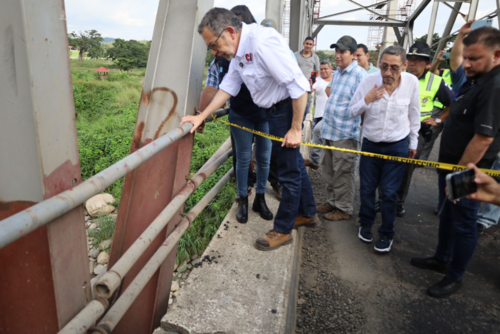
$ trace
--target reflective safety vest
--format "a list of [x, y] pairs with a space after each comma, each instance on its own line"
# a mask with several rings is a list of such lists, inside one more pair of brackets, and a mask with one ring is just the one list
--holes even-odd
[[450, 69], [445, 69], [442, 74], [442, 76], [441, 76], [446, 83], [451, 87], [452, 86], [451, 73]]
[[428, 71], [424, 79], [421, 78], [419, 81], [419, 86], [421, 106], [421, 121], [427, 118], [431, 117], [432, 111], [435, 106], [441, 108], [444, 106], [437, 101], [435, 102], [434, 100], [441, 84], [442, 78]]

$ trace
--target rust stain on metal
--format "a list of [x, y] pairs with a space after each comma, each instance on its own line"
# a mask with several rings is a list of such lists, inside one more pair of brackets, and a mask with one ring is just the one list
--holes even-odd
[[150, 99], [151, 95], [151, 91], [149, 90], [147, 91], [143, 91], [141, 95], [141, 103], [146, 106], [149, 104]]
[[153, 99], [154, 97], [154, 93], [157, 91], [161, 91], [172, 94], [173, 100], [172, 106], [167, 116], [162, 122], [158, 128], [158, 129], [153, 139], [157, 139], [160, 135], [162, 131], [164, 126], [167, 122], [175, 113], [178, 101], [178, 98], [176, 93], [168, 88], [164, 87], [158, 87], [153, 89]]
[[134, 132], [133, 139], [133, 146], [134, 144], [133, 150], [135, 149], [139, 149], [141, 146], [141, 141], [143, 134], [143, 130], [144, 132], [145, 125], [144, 121], [143, 121], [139, 123]]
[[71, 188], [77, 184], [81, 183], [81, 176], [80, 167], [79, 163], [74, 164], [68, 159], [48, 175], [44, 175], [44, 185], [45, 189], [44, 198], [46, 199], [54, 196], [62, 192]]
[[0, 201], [0, 220], [2, 220], [10, 216], [26, 209], [38, 203], [35, 202], [27, 201], [16, 201], [6, 202]]

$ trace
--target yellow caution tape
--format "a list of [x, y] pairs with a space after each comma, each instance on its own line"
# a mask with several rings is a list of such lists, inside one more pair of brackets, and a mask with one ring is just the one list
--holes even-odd
[[[443, 170], [458, 171], [466, 169], [466, 167], [452, 164], [430, 161], [398, 157], [379, 154], [348, 149], [331, 146], [314, 144], [301, 142], [301, 145], [345, 152], [371, 157], [406, 163], [414, 164], [418, 166], [438, 168]], [[219, 119], [213, 114], [213, 120], [238, 128], [275, 141], [283, 142], [283, 138], [271, 135], [266, 133], [251, 129], [232, 123]], [[480, 169], [481, 171], [493, 177], [500, 177], [500, 170]]]

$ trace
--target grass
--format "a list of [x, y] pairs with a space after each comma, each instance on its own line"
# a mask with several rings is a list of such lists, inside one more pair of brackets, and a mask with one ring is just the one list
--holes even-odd
[[[128, 72], [119, 71], [112, 62], [104, 60], [79, 62], [71, 59], [71, 69], [72, 75], [82, 180], [87, 179], [127, 156], [130, 152], [132, 137], [135, 125], [142, 87], [146, 69], [134, 69]], [[192, 227], [185, 233], [179, 242], [177, 257], [179, 263], [187, 259], [194, 254], [201, 254], [211, 240], [234, 201], [236, 190], [234, 177], [214, 199], [193, 223]], [[206, 124], [204, 135], [196, 133], [190, 171], [195, 174], [229, 136], [229, 129], [226, 125], [217, 122]], [[230, 159], [201, 185], [185, 204], [185, 212], [189, 211], [220, 179], [233, 166]], [[101, 222], [100, 231], [92, 232], [96, 246], [104, 240], [112, 238], [115, 221], [108, 216], [98, 218]], [[119, 201], [122, 195], [123, 179], [120, 179], [105, 190], [110, 193]], [[108, 80], [98, 80], [97, 75], [93, 70], [101, 66], [111, 69]]]
[[[110, 216], [101, 216], [97, 218], [99, 223], [99, 229], [89, 233], [89, 237], [94, 237], [93, 244], [94, 248], [97, 248], [101, 242], [113, 238], [114, 231], [116, 222], [115, 219]], [[103, 251], [109, 252], [109, 248]]]

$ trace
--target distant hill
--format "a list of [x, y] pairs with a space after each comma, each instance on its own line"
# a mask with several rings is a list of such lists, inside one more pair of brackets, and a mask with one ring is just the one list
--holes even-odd
[[104, 37], [103, 41], [101, 42], [104, 43], [111, 43], [115, 41], [115, 38], [108, 37]]

